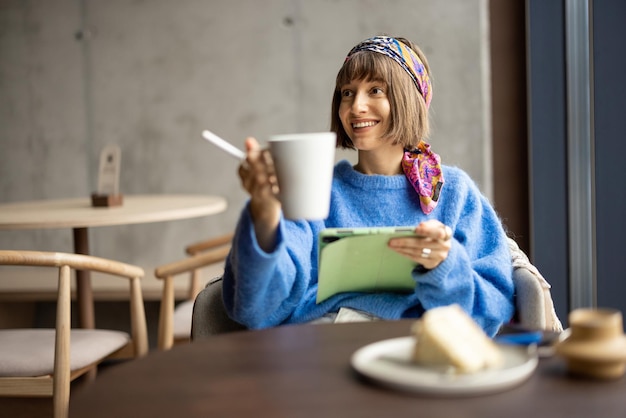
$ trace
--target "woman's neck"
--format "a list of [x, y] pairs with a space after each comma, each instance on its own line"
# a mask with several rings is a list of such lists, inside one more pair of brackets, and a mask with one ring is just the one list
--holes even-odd
[[395, 148], [382, 151], [383, 150], [369, 151], [358, 150], [358, 161], [354, 168], [356, 170], [364, 174], [373, 175], [371, 174], [386, 175], [395, 175], [402, 174], [402, 168], [401, 163], [404, 152], [402, 148]]

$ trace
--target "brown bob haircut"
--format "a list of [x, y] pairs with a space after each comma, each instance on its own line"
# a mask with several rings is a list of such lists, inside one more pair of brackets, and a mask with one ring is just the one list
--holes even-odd
[[[394, 138], [394, 144], [401, 143], [406, 149], [414, 149], [420, 140], [428, 138], [430, 130], [427, 106], [424, 99], [411, 78], [401, 66], [390, 58], [378, 52], [366, 51], [359, 51], [352, 55], [349, 60], [345, 61], [337, 75], [335, 89], [332, 102], [331, 130], [337, 134], [337, 146], [346, 149], [355, 149], [354, 144], [347, 134], [339, 117], [339, 109], [341, 101], [341, 87], [355, 80], [384, 82], [387, 87], [387, 94], [390, 105], [390, 115], [391, 119], [388, 130], [384, 134], [384, 138]], [[418, 46], [404, 38], [394, 38], [410, 47], [421, 59], [429, 75], [430, 70], [427, 60]]]

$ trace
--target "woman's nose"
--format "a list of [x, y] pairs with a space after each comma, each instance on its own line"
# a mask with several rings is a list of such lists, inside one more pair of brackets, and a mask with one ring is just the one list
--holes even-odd
[[357, 92], [354, 97], [354, 99], [352, 105], [352, 111], [355, 113], [366, 111], [368, 102], [367, 95], [362, 93]]

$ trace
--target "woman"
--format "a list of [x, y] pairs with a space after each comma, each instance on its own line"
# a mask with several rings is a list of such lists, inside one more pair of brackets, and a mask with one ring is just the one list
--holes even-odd
[[[332, 105], [331, 130], [337, 133], [338, 146], [358, 150], [358, 163], [353, 166], [343, 160], [334, 169], [330, 214], [325, 221], [291, 221], [284, 219], [276, 195], [278, 189], [269, 152], [260, 149], [254, 137], [246, 140], [247, 160], [239, 169], [240, 181], [251, 196], [238, 222], [231, 252], [226, 262], [223, 293], [226, 307], [232, 319], [250, 328], [262, 328], [281, 324], [308, 322], [335, 315], [342, 308], [348, 308], [384, 319], [417, 318], [426, 310], [456, 302], [492, 336], [513, 314], [513, 290], [511, 261], [506, 236], [497, 214], [466, 173], [457, 168], [441, 165], [439, 158], [425, 141], [429, 131], [428, 110], [432, 95], [428, 63], [418, 47], [406, 39], [378, 36], [363, 41], [350, 51], [337, 76]], [[412, 272], [416, 285], [413, 293], [341, 293], [317, 304], [317, 238], [322, 229], [331, 227], [410, 226], [423, 238], [406, 237], [389, 240], [389, 247], [419, 264]]]

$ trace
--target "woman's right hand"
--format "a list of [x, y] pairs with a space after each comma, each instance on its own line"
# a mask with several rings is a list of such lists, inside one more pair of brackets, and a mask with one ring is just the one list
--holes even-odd
[[239, 174], [243, 187], [250, 195], [250, 206], [251, 216], [255, 226], [255, 231], [259, 245], [267, 252], [271, 252], [275, 245], [275, 237], [280, 218], [281, 206], [277, 196], [279, 190], [273, 161], [268, 150], [261, 149], [256, 138], [248, 137], [245, 142], [247, 156], [245, 161], [239, 166]]

